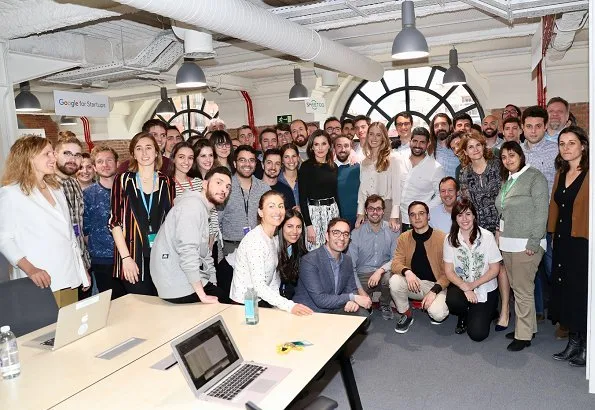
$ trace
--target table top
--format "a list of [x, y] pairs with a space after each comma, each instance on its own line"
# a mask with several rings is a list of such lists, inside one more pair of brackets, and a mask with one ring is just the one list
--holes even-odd
[[[224, 320], [244, 359], [265, 364], [293, 369], [291, 373], [276, 386], [258, 406], [265, 410], [285, 408], [335, 354], [358, 328], [364, 319], [360, 317], [316, 313], [310, 316], [298, 317], [276, 309], [259, 309], [260, 323], [252, 327], [244, 323], [244, 311], [242, 306], [232, 306], [220, 313]], [[168, 370], [157, 370], [150, 367], [173, 352], [169, 345], [165, 345], [136, 361], [58, 405], [56, 409], [79, 409], [83, 406], [87, 409], [147, 409], [151, 408], [168, 409], [217, 409], [225, 407], [219, 404], [198, 402], [185, 380], [178, 366], [174, 366]], [[301, 351], [294, 351], [281, 355], [276, 352], [276, 346], [286, 341], [306, 340], [314, 344]]]
[[[55, 329], [55, 324], [46, 327], [18, 338], [21, 367], [21, 376], [11, 380], [0, 380], [0, 408], [27, 409], [44, 409], [53, 406], [128, 365], [141, 357], [166, 344], [180, 335], [229, 307], [224, 304], [198, 304], [176, 305], [168, 303], [156, 297], [137, 295], [128, 295], [112, 301], [107, 326], [56, 351], [45, 350], [24, 345], [28, 342]], [[95, 356], [133, 337], [146, 340], [110, 360], [100, 359]]]

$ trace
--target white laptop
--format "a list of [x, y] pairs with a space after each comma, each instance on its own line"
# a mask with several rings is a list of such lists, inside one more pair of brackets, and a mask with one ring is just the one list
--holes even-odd
[[291, 372], [291, 369], [244, 361], [221, 316], [216, 316], [178, 338], [171, 343], [174, 355], [187, 382], [197, 398], [201, 401], [225, 403], [229, 406], [244, 407], [246, 402], [251, 401], [258, 404], [271, 390], [276, 385]]
[[112, 289], [100, 293], [78, 302], [59, 309], [57, 323], [55, 331], [40, 336], [26, 343], [27, 346], [37, 347], [52, 350], [56, 350], [62, 347], [88, 335], [104, 327], [107, 322], [111, 300]]

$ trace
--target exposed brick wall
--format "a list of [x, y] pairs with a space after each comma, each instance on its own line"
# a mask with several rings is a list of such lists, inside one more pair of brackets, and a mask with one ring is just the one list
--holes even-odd
[[[570, 103], [570, 112], [573, 113], [577, 120], [577, 125], [589, 132], [589, 102], [584, 102], [582, 103]], [[493, 109], [490, 113], [500, 119], [502, 118], [502, 112], [505, 108], [501, 108], [497, 109]], [[526, 107], [518, 107], [523, 111]]]
[[130, 158], [129, 151], [130, 139], [120, 139], [116, 140], [99, 140], [97, 141], [93, 140], [94, 146], [103, 145], [107, 145], [115, 150], [118, 154], [120, 162], [128, 160]]
[[55, 122], [54, 122], [50, 116], [46, 115], [17, 114], [18, 122], [21, 122], [26, 128], [35, 129], [44, 129], [46, 136], [53, 144], [57, 141], [59, 129], [59, 125]]

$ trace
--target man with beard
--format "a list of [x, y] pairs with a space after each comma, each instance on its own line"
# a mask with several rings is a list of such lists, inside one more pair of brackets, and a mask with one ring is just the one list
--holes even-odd
[[444, 176], [444, 171], [441, 165], [432, 157], [427, 154], [427, 148], [430, 142], [430, 135], [428, 130], [422, 127], [416, 127], [413, 131], [410, 145], [411, 153], [409, 156], [403, 156], [401, 163], [401, 200], [400, 209], [402, 225], [402, 232], [411, 229], [408, 210], [409, 204], [415, 201], [422, 201], [431, 208], [440, 204], [439, 187], [439, 183]]
[[[78, 242], [84, 264], [85, 270], [89, 269], [91, 265], [91, 260], [84, 239], [83, 231], [84, 209], [84, 199], [82, 190], [77, 180], [73, 177], [80, 168], [82, 160], [82, 144], [73, 132], [68, 131], [61, 132], [55, 148], [56, 156], [56, 174], [62, 186], [62, 188], [67, 200], [73, 230]], [[85, 296], [79, 289], [79, 299]]]
[[452, 131], [451, 124], [453, 123], [446, 113], [438, 113], [432, 120], [430, 126], [431, 141], [435, 146], [435, 157], [437, 162], [442, 165], [443, 168], [446, 175], [453, 177], [456, 175], [456, 170], [460, 163], [459, 158], [447, 144], [447, 140]]
[[234, 165], [237, 173], [232, 177], [232, 188], [229, 199], [225, 205], [219, 212], [219, 219], [224, 246], [224, 257], [232, 252], [238, 247], [240, 242], [247, 233], [258, 225], [257, 218], [258, 205], [261, 197], [264, 193], [271, 189], [268, 185], [254, 176], [257, 161], [256, 152], [250, 145], [240, 145], [234, 153]]
[[335, 117], [333, 116], [328, 118], [327, 118], [325, 122], [324, 123], [324, 130], [331, 136], [331, 140], [334, 140], [337, 136], [341, 135], [342, 129], [340, 121]]
[[450, 232], [452, 221], [451, 217], [452, 209], [458, 198], [459, 185], [456, 179], [450, 176], [445, 176], [440, 182], [439, 187], [439, 191], [441, 202], [442, 203], [430, 209], [430, 217], [429, 222], [432, 227], [440, 230], [446, 233]]
[[495, 116], [491, 115], [487, 115], [482, 122], [482, 132], [486, 139], [486, 144], [487, 148], [492, 149], [495, 155], [497, 153], [504, 140], [498, 137], [498, 120]]
[[208, 127], [208, 131], [215, 131], [217, 130], [222, 131], [226, 131], [226, 126], [223, 120], [219, 118], [213, 118], [209, 123]]
[[397, 114], [395, 118], [395, 126], [397, 130], [398, 136], [398, 140], [393, 144], [393, 148], [398, 152], [406, 153], [410, 149], [411, 132], [413, 124], [413, 116], [408, 112], [404, 111]]
[[358, 139], [358, 142], [354, 142], [354, 146], [353, 150], [355, 154], [357, 162], [361, 162], [365, 157], [363, 150], [363, 146], [365, 142], [367, 136], [368, 128], [371, 122], [370, 118], [364, 115], [359, 115], [354, 118], [354, 124], [356, 135]]
[[547, 128], [545, 136], [546, 140], [558, 143], [558, 136], [560, 132], [566, 125], [568, 123], [570, 111], [568, 102], [564, 99], [560, 97], [553, 97], [548, 101], [547, 106], [548, 119]]
[[228, 296], [214, 284], [216, 272], [209, 244], [209, 214], [216, 205], [222, 205], [228, 196], [231, 188], [231, 172], [225, 167], [216, 167], [208, 172], [203, 181], [203, 191], [190, 191], [177, 199], [160, 228], [151, 251], [151, 275], [158, 292], [159, 297], [172, 303], [214, 303], [218, 302], [229, 303]]
[[282, 165], [282, 160], [281, 151], [276, 148], [265, 150], [263, 161], [264, 174], [262, 178], [263, 182], [270, 186], [271, 190], [281, 193], [283, 195], [285, 208], [287, 210], [294, 208], [296, 205], [292, 190], [285, 184], [278, 181], [278, 177], [280, 173]]
[[354, 121], [350, 118], [344, 118], [341, 122], [341, 130], [342, 134], [348, 136], [352, 140], [355, 134], [355, 130]]
[[360, 166], [358, 163], [350, 164], [350, 158], [352, 151], [352, 141], [347, 135], [338, 135], [333, 142], [333, 147], [335, 155], [335, 163], [338, 167], [337, 186], [337, 190], [339, 206], [339, 210], [341, 217], [349, 221], [351, 229], [355, 226], [355, 222], [357, 217], [357, 199], [360, 182]]
[[306, 148], [308, 141], [308, 126], [302, 119], [297, 119], [291, 122], [290, 127], [293, 143], [297, 146], [299, 151], [299, 155], [302, 161], [304, 161], [308, 159]]
[[278, 139], [278, 146], [281, 147], [286, 144], [289, 143], [293, 142], [292, 137], [290, 126], [289, 124], [281, 123], [275, 127], [275, 129]]

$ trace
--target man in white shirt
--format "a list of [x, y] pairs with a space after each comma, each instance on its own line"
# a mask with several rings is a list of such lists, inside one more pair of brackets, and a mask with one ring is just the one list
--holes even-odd
[[428, 130], [422, 127], [418, 127], [413, 130], [410, 144], [411, 154], [407, 157], [403, 156], [401, 163], [401, 201], [400, 210], [402, 225], [402, 232], [411, 229], [408, 213], [408, 207], [411, 202], [416, 201], [427, 203], [430, 209], [440, 204], [439, 185], [441, 180], [445, 175], [442, 166], [432, 157], [427, 154], [427, 149], [430, 142], [430, 135]]
[[431, 227], [438, 229], [448, 234], [450, 231], [452, 223], [451, 215], [453, 207], [457, 200], [459, 188], [458, 182], [452, 176], [447, 176], [442, 178], [439, 184], [439, 191], [441, 203], [430, 210], [430, 218], [429, 223]]
[[396, 152], [405, 152], [409, 150], [410, 146], [411, 134], [413, 123], [413, 116], [408, 112], [404, 111], [397, 114], [395, 118], [395, 126], [397, 130], [398, 136], [398, 143], [393, 145]]
[[357, 162], [361, 162], [365, 157], [363, 150], [363, 146], [365, 142], [367, 136], [368, 128], [372, 120], [368, 117], [363, 115], [359, 115], [354, 118], [355, 131], [359, 142], [354, 142], [354, 146], [353, 151], [356, 154]]

